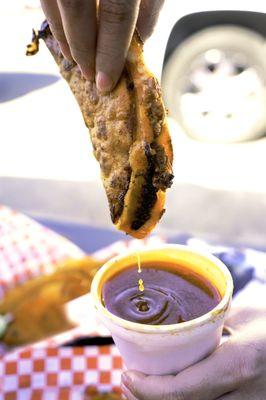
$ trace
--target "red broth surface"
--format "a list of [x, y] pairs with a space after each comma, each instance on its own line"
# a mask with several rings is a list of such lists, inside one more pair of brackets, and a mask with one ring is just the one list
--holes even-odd
[[[108, 310], [115, 315], [126, 320], [143, 324], [159, 325], [162, 324], [174, 324], [194, 319], [212, 310], [220, 302], [221, 297], [216, 287], [199, 275], [188, 270], [182, 266], [178, 266], [165, 263], [156, 264], [150, 263], [146, 263], [141, 266], [142, 271], [139, 275], [137, 266], [132, 266], [124, 270], [113, 276], [110, 280], [106, 282], [103, 288], [103, 303]], [[138, 281], [140, 277], [144, 283], [144, 291], [140, 291], [138, 287]]]

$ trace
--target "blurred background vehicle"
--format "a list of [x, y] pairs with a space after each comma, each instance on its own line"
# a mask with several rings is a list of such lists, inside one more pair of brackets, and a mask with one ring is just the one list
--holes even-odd
[[255, 139], [264, 135], [266, 130], [266, 92], [265, 88], [266, 78], [266, 52], [265, 48], [266, 26], [266, 15], [261, 13], [234, 11], [214, 11], [190, 14], [184, 17], [175, 24], [168, 41], [165, 57], [162, 83], [166, 105], [169, 110], [169, 115], [179, 121], [185, 132], [193, 138], [209, 142], [230, 143]]
[[[159, 78], [162, 74], [162, 88], [166, 104], [169, 110], [169, 121], [175, 152], [175, 183], [168, 196], [167, 211], [158, 227], [159, 233], [188, 233], [205, 239], [226, 243], [265, 248], [266, 228], [263, 217], [266, 212], [266, 152], [265, 125], [266, 108], [265, 97], [266, 59], [265, 41], [266, 19], [261, 1], [200, 1], [186, 0], [183, 4], [174, 0], [166, 0], [155, 32], [146, 45], [145, 56], [150, 67]], [[0, 3], [0, 30], [2, 54], [0, 69], [0, 203], [7, 204], [44, 222], [72, 238], [73, 232], [79, 230], [85, 237], [87, 224], [112, 229], [107, 204], [100, 180], [98, 166], [93, 157], [88, 135], [77, 106], [68, 88], [62, 79], [45, 46], [41, 46], [39, 54], [32, 58], [25, 57], [25, 46], [30, 40], [31, 28], [39, 26], [43, 18], [38, 0], [15, 0]]]

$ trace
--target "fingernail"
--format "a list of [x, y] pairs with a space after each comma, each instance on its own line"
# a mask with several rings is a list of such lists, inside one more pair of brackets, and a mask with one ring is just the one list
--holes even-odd
[[124, 399], [128, 399], [127, 400], [135, 398], [128, 388], [122, 383], [120, 387], [121, 388], [122, 396], [123, 394], [122, 398]]
[[128, 390], [124, 384], [122, 383], [121, 382], [120, 388], [122, 393], [125, 395], [127, 390]]
[[123, 384], [127, 387], [130, 388], [132, 384], [132, 379], [129, 372], [124, 372], [122, 375], [121, 379], [122, 383]]
[[77, 67], [80, 73], [85, 80], [92, 82], [94, 81], [94, 72], [93, 72], [90, 70], [85, 69], [81, 67], [81, 66], [77, 64]]
[[95, 77], [94, 72], [94, 71], [87, 69], [85, 69], [79, 66], [79, 68], [82, 74], [85, 79], [91, 82], [93, 82]]
[[97, 89], [101, 92], [105, 93], [111, 91], [111, 90], [113, 86], [113, 82], [110, 76], [109, 76], [103, 72], [100, 71], [97, 73], [96, 80]]

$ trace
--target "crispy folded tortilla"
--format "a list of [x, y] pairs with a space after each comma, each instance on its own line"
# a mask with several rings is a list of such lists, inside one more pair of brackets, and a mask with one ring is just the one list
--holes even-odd
[[60, 69], [60, 73], [68, 83], [79, 105], [86, 125], [89, 129], [95, 156], [100, 165], [103, 184], [107, 195], [110, 210], [111, 218], [117, 228], [137, 238], [143, 238], [154, 228], [164, 212], [165, 192], [171, 185], [173, 177], [172, 170], [173, 152], [160, 90], [157, 80], [146, 68], [143, 58], [143, 44], [136, 31], [133, 37], [123, 73], [116, 87], [111, 93], [104, 95], [99, 93], [94, 82], [87, 81], [83, 78], [77, 65], [64, 59], [58, 44], [52, 35], [47, 22], [44, 22], [39, 32], [34, 34], [33, 43], [28, 46], [27, 54], [31, 55], [37, 53], [39, 46], [39, 37], [44, 40]]
[[42, 276], [34, 278], [10, 290], [0, 302], [0, 315], [10, 315], [11, 321], [8, 325], [3, 337], [0, 340], [7, 345], [17, 346], [35, 342], [64, 331], [73, 328], [73, 324], [68, 319], [65, 313], [64, 304], [72, 300], [89, 292], [92, 279], [102, 263], [93, 259], [94, 258], [88, 256], [80, 260], [70, 260], [60, 263], [52, 274]]

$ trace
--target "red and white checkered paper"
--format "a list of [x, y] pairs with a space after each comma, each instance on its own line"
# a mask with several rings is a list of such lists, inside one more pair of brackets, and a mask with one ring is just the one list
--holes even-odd
[[[74, 329], [30, 346], [10, 350], [0, 348], [0, 394], [0, 400], [34, 400], [83, 399], [85, 388], [89, 386], [94, 386], [101, 392], [112, 390], [119, 391], [122, 362], [116, 347], [112, 346], [59, 347], [59, 345], [78, 337], [97, 333], [101, 335], [101, 330], [97, 328], [97, 324], [91, 320], [91, 324], [81, 325]], [[6, 207], [0, 205], [0, 298], [12, 287], [33, 277], [42, 274], [52, 272], [57, 263], [67, 258], [80, 258], [85, 254], [75, 245], [59, 235], [42, 226], [29, 218]], [[129, 249], [137, 249], [148, 244], [154, 246], [161, 244], [164, 240], [157, 237], [153, 237], [145, 241], [133, 240], [129, 242], [120, 241], [93, 254], [99, 259], [105, 259], [121, 253]]]

